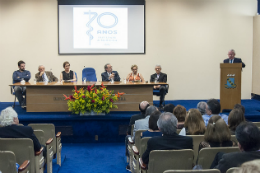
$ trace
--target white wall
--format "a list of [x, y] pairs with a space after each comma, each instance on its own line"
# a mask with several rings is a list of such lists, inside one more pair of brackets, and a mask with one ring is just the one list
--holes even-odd
[[166, 98], [167, 100], [186, 99], [200, 99], [219, 98], [219, 76], [220, 74], [219, 65], [227, 56], [228, 50], [232, 48], [236, 50], [237, 57], [242, 58], [247, 67], [243, 69], [242, 82], [242, 99], [249, 99], [252, 88], [252, 68], [253, 46], [253, 17], [256, 13], [257, 7], [257, 0], [146, 0], [146, 54], [134, 55], [72, 55], [62, 56], [58, 55], [58, 37], [57, 0], [0, 0], [0, 57], [2, 61], [0, 71], [2, 83], [0, 102], [13, 101], [13, 97], [8, 86], [12, 81], [12, 72], [17, 69], [17, 62], [23, 59], [26, 63], [26, 68], [34, 75], [37, 71], [37, 65], [44, 64], [47, 70], [51, 69], [57, 77], [63, 69], [61, 64], [65, 61], [71, 62], [71, 69], [77, 72], [80, 80], [83, 66], [95, 67], [99, 81], [105, 63], [110, 62], [115, 70], [120, 73], [122, 79], [130, 72], [130, 66], [136, 63], [139, 67], [139, 72], [142, 73], [145, 79], [149, 80], [150, 75], [154, 72], [154, 64], [162, 64], [162, 71], [168, 74], [168, 82], [170, 85], [170, 90]]
[[252, 77], [253, 81], [252, 86], [252, 93], [260, 95], [260, 80], [259, 76], [260, 72], [260, 48], [259, 50], [260, 44], [260, 16], [258, 15], [254, 17], [254, 29], [253, 36], [254, 34], [253, 45], [253, 70]]

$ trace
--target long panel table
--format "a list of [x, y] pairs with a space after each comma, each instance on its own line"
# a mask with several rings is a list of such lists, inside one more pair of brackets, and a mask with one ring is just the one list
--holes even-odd
[[[64, 83], [56, 82], [46, 83], [42, 82], [34, 83], [27, 82], [23, 85], [20, 83], [16, 83], [9, 86], [26, 86], [26, 100], [27, 112], [68, 112], [68, 107], [63, 94], [68, 95], [66, 96], [73, 94], [72, 90], [73, 90], [75, 85], [78, 89], [82, 87], [86, 87], [90, 85], [95, 84], [96, 86], [100, 86], [102, 82], [85, 82], [87, 83], [80, 82], [76, 82]], [[151, 105], [153, 102], [153, 87], [156, 83], [156, 85], [167, 85], [167, 83], [161, 83], [129, 82], [123, 83], [125, 82], [113, 82], [115, 83], [107, 82], [102, 83], [110, 90], [114, 90], [114, 93], [121, 92], [126, 93], [115, 103], [118, 107], [118, 109], [113, 109], [110, 111], [138, 111], [139, 109], [138, 104], [142, 101], [147, 100]]]

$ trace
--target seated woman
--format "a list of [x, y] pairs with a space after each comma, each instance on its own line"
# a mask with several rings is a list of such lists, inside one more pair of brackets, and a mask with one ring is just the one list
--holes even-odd
[[241, 123], [246, 121], [244, 115], [243, 111], [240, 109], [233, 109], [230, 113], [228, 119], [228, 124], [231, 135], [235, 135], [236, 127]]
[[141, 136], [142, 138], [145, 137], [162, 136], [162, 134], [159, 130], [158, 125], [157, 127], [157, 122], [161, 114], [162, 113], [158, 110], [154, 111], [150, 116], [149, 121], [149, 130], [144, 132], [142, 132]]
[[76, 81], [76, 78], [75, 73], [71, 70], [70, 69], [70, 63], [67, 61], [66, 60], [63, 64], [63, 67], [65, 70], [61, 72], [60, 77], [60, 81]]
[[138, 67], [137, 65], [132, 65], [131, 68], [132, 72], [128, 74], [127, 78], [126, 76], [126, 81], [130, 81], [128, 82], [133, 81], [140, 81], [144, 82], [145, 81], [143, 77], [140, 73], [137, 73]]
[[204, 141], [199, 144], [199, 152], [202, 148], [211, 147], [231, 147], [236, 145], [236, 143], [232, 142], [231, 139], [230, 131], [229, 131], [228, 127], [223, 119], [218, 115], [213, 115], [209, 120], [206, 131], [204, 135]]
[[202, 116], [199, 110], [195, 109], [190, 109], [187, 114], [185, 120], [184, 124], [184, 128], [181, 130], [180, 135], [202, 135], [204, 134], [206, 129], [205, 124], [203, 120]]
[[186, 113], [186, 108], [180, 105], [178, 105], [173, 109], [173, 113], [176, 117], [178, 121], [177, 128], [178, 129], [182, 129], [184, 127], [184, 123], [187, 112]]

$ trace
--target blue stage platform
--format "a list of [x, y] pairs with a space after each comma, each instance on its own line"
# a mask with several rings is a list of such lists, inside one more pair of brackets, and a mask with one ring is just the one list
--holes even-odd
[[[131, 116], [139, 112], [112, 112], [104, 116], [84, 116], [74, 115], [68, 112], [62, 113], [63, 112], [40, 113], [28, 112], [24, 109], [20, 108], [19, 104], [17, 102], [15, 109], [18, 114], [20, 122], [25, 125], [32, 123], [52, 123], [56, 126], [56, 130], [62, 131], [62, 143], [91, 143], [124, 142], [125, 134]], [[247, 121], [251, 121], [255, 122], [260, 121], [260, 101], [252, 99], [248, 100], [242, 100], [241, 102], [245, 109], [245, 116]], [[171, 103], [175, 105], [179, 104], [184, 106], [187, 110], [191, 108], [196, 108], [197, 103], [204, 100], [176, 100], [172, 101], [166, 101], [166, 104]], [[0, 110], [12, 105], [12, 102], [0, 102]], [[158, 101], [154, 101], [154, 105], [158, 105]], [[222, 112], [228, 115], [230, 113], [228, 112]]]

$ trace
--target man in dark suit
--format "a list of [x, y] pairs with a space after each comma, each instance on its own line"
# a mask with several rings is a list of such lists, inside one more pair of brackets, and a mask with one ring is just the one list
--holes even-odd
[[244, 69], [245, 65], [240, 58], [235, 58], [235, 52], [232, 48], [228, 53], [229, 58], [224, 60], [223, 63], [242, 63], [242, 66]]
[[117, 71], [112, 71], [112, 66], [108, 63], [106, 64], [105, 64], [104, 68], [105, 70], [106, 71], [101, 74], [102, 78], [102, 81], [112, 81], [110, 80], [116, 81], [120, 81], [120, 79], [119, 75]]
[[[211, 166], [211, 168], [220, 169], [221, 173], [225, 173], [228, 169], [234, 167], [238, 167], [245, 162], [250, 161], [257, 159], [260, 159], [260, 150], [259, 152], [260, 144], [260, 132], [257, 126], [252, 123], [246, 122], [244, 122], [239, 125], [236, 129], [236, 137], [238, 141], [238, 145], [241, 152], [236, 152], [224, 154], [225, 153], [219, 153], [217, 154], [215, 159]], [[214, 167], [214, 163], [218, 163], [217, 166]], [[218, 158], [220, 158], [219, 160], [218, 162]]]
[[161, 114], [157, 123], [159, 130], [162, 132], [163, 136], [152, 137], [152, 138], [148, 140], [147, 144], [147, 148], [145, 152], [143, 153], [142, 158], [143, 163], [148, 164], [149, 162], [149, 155], [151, 151], [156, 150], [174, 150], [189, 149], [193, 149], [193, 141], [191, 137], [178, 135], [176, 132], [178, 120], [177, 119], [173, 114], [168, 112], [165, 112]]
[[45, 71], [45, 67], [42, 65], [41, 64], [38, 68], [38, 70], [39, 72], [35, 74], [36, 81], [39, 82], [52, 82], [56, 81], [57, 83], [58, 79], [58, 78], [54, 76], [52, 72], [50, 71]]
[[9, 107], [1, 111], [0, 120], [0, 122], [3, 127], [0, 127], [0, 138], [29, 138], [33, 140], [34, 147], [34, 151], [36, 152], [40, 151], [41, 147], [42, 147], [35, 135], [34, 136], [33, 130], [31, 127], [27, 126], [18, 126], [19, 122], [17, 115], [17, 114], [13, 109], [12, 107]]
[[[155, 68], [156, 73], [151, 75], [150, 80], [150, 82], [162, 82], [166, 83], [167, 81], [167, 74], [163, 73], [161, 73], [161, 67], [160, 65], [156, 65]], [[166, 90], [166, 86], [160, 85], [156, 85], [155, 84], [154, 89], [159, 90], [160, 90], [160, 108], [163, 109], [163, 105], [162, 104], [164, 101], [165, 95], [167, 91]]]

